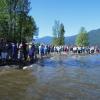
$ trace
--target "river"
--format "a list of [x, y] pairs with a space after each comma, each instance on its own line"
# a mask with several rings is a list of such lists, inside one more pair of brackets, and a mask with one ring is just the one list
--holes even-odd
[[100, 100], [100, 54], [97, 54], [93, 55], [89, 55], [81, 56], [77, 55], [69, 56], [59, 56], [46, 59], [40, 61], [36, 64], [32, 65], [32, 66], [30, 69], [26, 70], [8, 70], [0, 71], [0, 100]]

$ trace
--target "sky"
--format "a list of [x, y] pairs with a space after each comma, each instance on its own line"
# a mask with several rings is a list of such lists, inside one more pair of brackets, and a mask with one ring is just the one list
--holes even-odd
[[65, 30], [65, 36], [71, 36], [79, 33], [80, 28], [84, 26], [87, 31], [94, 30], [100, 28], [100, 0], [29, 0], [31, 1], [31, 5], [32, 9], [31, 8], [30, 15], [32, 15], [34, 18], [36, 23], [39, 28], [39, 36], [37, 37], [52, 36], [52, 29], [55, 20], [59, 20], [60, 22], [64, 24]]

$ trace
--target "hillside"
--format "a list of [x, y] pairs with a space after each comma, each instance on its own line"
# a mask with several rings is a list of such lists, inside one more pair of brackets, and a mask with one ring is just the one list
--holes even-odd
[[40, 43], [51, 44], [52, 42], [52, 40], [53, 38], [49, 36], [47, 36], [45, 37], [36, 39], [36, 42]]
[[99, 45], [100, 47], [100, 29], [96, 29], [98, 30], [93, 30], [87, 33], [89, 34], [89, 39], [90, 45]]
[[[90, 45], [99, 45], [100, 47], [100, 29], [96, 29], [98, 30], [93, 30], [88, 32], [89, 37], [89, 41]], [[49, 36], [45, 36], [47, 37], [40, 38], [36, 40], [36, 42], [48, 44], [51, 44], [52, 42], [52, 40], [53, 38]], [[75, 40], [77, 35], [73, 35], [75, 36], [65, 37], [65, 43], [69, 45], [74, 45], [75, 44]]]

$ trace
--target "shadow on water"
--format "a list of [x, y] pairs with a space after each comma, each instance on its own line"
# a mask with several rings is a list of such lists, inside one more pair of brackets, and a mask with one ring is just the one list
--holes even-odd
[[24, 70], [16, 71], [18, 70], [4, 72], [0, 72], [0, 100], [100, 100], [100, 59], [100, 55], [95, 55], [79, 56], [76, 55], [72, 56], [61, 56], [53, 57], [49, 59], [44, 59], [39, 61], [37, 64], [33, 65], [32, 70]]

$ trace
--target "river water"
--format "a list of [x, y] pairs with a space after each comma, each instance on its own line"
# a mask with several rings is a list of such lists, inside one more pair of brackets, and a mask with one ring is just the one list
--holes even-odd
[[30, 69], [26, 70], [5, 70], [0, 72], [0, 100], [100, 100], [100, 55], [98, 54], [96, 55], [90, 55], [80, 56], [76, 55], [72, 56], [59, 56], [46, 59], [40, 61], [36, 64], [32, 65]]

